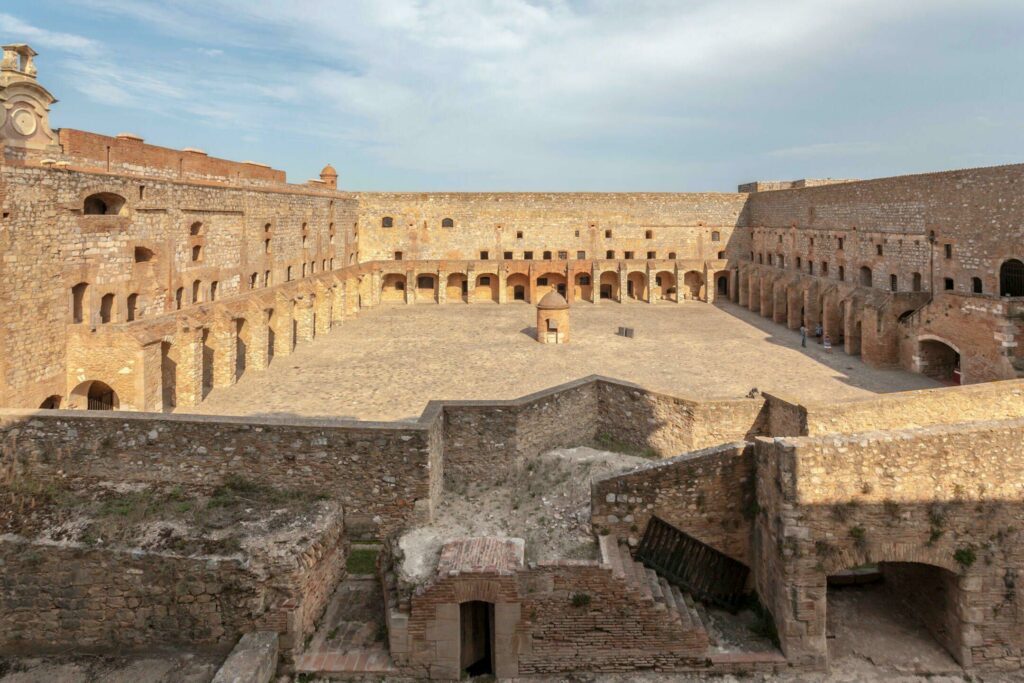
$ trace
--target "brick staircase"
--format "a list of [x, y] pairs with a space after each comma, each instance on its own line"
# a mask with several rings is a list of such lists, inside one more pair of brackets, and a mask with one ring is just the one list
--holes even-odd
[[655, 611], [664, 613], [665, 625], [678, 635], [678, 644], [696, 650], [707, 649], [709, 642], [709, 637], [695, 602], [689, 594], [670, 584], [653, 570], [633, 559], [628, 546], [611, 534], [599, 537], [602, 562], [610, 566], [614, 576], [620, 577], [641, 600], [651, 603]]

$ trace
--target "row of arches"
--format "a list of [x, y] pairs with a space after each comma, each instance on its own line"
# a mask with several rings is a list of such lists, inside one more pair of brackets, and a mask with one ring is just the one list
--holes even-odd
[[[386, 304], [404, 303], [414, 300], [418, 302], [499, 301], [534, 303], [551, 291], [556, 291], [569, 300], [660, 301], [679, 301], [680, 291], [674, 272], [665, 270], [652, 273], [650, 281], [646, 272], [634, 271], [627, 273], [623, 284], [618, 271], [606, 271], [599, 274], [595, 283], [592, 273], [580, 272], [573, 274], [571, 284], [564, 273], [548, 272], [531, 277], [524, 273], [511, 273], [504, 278], [505, 296], [501, 296], [501, 279], [498, 274], [491, 272], [474, 274], [453, 273], [443, 276], [433, 273], [421, 273], [411, 277], [405, 273], [384, 273], [381, 278], [380, 301]], [[705, 295], [705, 283], [703, 274], [697, 271], [688, 271], [683, 276], [681, 296], [690, 299], [703, 299]], [[718, 292], [728, 295], [728, 274], [719, 274], [717, 282]]]

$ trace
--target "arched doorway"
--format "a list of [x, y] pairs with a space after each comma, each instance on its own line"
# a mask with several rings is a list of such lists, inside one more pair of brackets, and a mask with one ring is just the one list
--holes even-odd
[[[957, 669], [963, 654], [964, 625], [958, 615], [960, 592], [957, 574], [943, 567], [915, 562], [879, 562], [828, 574], [827, 581], [826, 624], [829, 667], [842, 667], [846, 661], [867, 657], [880, 666], [898, 668], [911, 664], [925, 672], [935, 673]], [[900, 647], [892, 647], [892, 642], [900, 642]]]
[[631, 300], [644, 301], [647, 299], [647, 279], [644, 273], [635, 271], [628, 274], [626, 283], [627, 287], [626, 297]]
[[592, 300], [592, 291], [593, 291], [591, 275], [588, 273], [581, 273], [574, 275], [574, 300], [581, 300], [588, 301]]
[[1011, 259], [1006, 261], [1001, 265], [1000, 272], [1000, 296], [1009, 297], [1020, 297], [1024, 296], [1024, 262], [1016, 259]]
[[119, 400], [116, 393], [110, 386], [101, 381], [91, 380], [79, 384], [71, 393], [70, 407], [74, 409], [101, 410], [115, 410], [119, 408]]
[[386, 275], [382, 278], [381, 303], [404, 303], [406, 294], [406, 277], [402, 274], [391, 273]]
[[52, 410], [59, 409], [62, 399], [62, 397], [58, 395], [54, 395], [47, 398], [40, 404], [39, 408], [43, 410]]
[[959, 351], [949, 343], [935, 338], [923, 338], [919, 340], [918, 359], [919, 372], [940, 381], [955, 384], [961, 384], [961, 356]]
[[619, 300], [619, 276], [617, 272], [607, 272], [601, 273], [599, 283], [599, 289], [600, 299], [605, 300]]
[[450, 273], [447, 279], [445, 301], [450, 302], [467, 301], [468, 291], [467, 276], [462, 273]]
[[460, 603], [460, 652], [459, 659], [460, 671], [470, 678], [478, 676], [493, 676], [495, 672], [494, 661], [494, 603], [478, 601]]
[[507, 300], [515, 302], [529, 302], [529, 279], [527, 275], [522, 273], [509, 274], [506, 280], [506, 295]]
[[476, 302], [490, 301], [496, 303], [498, 302], [498, 276], [493, 273], [485, 273], [477, 276], [475, 285], [473, 300]]
[[693, 300], [698, 300], [702, 298], [701, 294], [704, 284], [703, 276], [698, 271], [689, 271], [684, 276], [684, 280], [685, 298]]
[[719, 274], [716, 278], [716, 291], [718, 295], [729, 297], [729, 274]]
[[537, 277], [535, 291], [538, 302], [550, 291], [556, 291], [565, 298], [567, 296], [566, 287], [566, 280], [564, 275], [559, 273], [549, 272]]
[[416, 303], [432, 303], [436, 302], [437, 278], [434, 274], [419, 274], [416, 279]]
[[678, 295], [674, 273], [666, 270], [658, 272], [655, 276], [654, 291], [656, 300], [667, 301], [676, 301]]

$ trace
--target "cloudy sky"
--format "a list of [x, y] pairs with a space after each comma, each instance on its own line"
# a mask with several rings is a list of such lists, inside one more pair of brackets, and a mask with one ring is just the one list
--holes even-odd
[[155, 145], [201, 147], [213, 156], [258, 160], [286, 170], [292, 182], [314, 177], [326, 161], [336, 165], [345, 189], [458, 190], [732, 190], [743, 180], [806, 177], [871, 177], [1024, 161], [1024, 0], [221, 0], [35, 0], [0, 5], [0, 40], [30, 43], [37, 51], [41, 81], [58, 97], [52, 124], [105, 133], [136, 132]]

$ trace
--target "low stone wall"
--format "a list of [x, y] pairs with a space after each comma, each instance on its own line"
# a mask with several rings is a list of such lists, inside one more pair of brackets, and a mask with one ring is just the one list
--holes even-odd
[[754, 474], [752, 445], [744, 443], [735, 443], [686, 454], [664, 462], [653, 463], [626, 473], [598, 480], [592, 485], [591, 521], [600, 534], [611, 533], [635, 546], [652, 516], [656, 516], [721, 552], [749, 565], [751, 523], [754, 513]]
[[19, 654], [49, 652], [147, 648], [175, 644], [229, 650], [244, 632], [278, 631], [282, 649], [289, 650], [302, 643], [322, 614], [331, 590], [344, 575], [347, 547], [340, 512], [332, 523], [297, 556], [272, 564], [249, 557], [186, 556], [137, 550], [35, 542], [9, 535], [0, 538], [0, 652]]
[[615, 440], [643, 449], [649, 448], [665, 458], [692, 450], [748, 438], [763, 433], [767, 425], [763, 399], [710, 400], [700, 401], [676, 397], [649, 391], [636, 385], [601, 378], [598, 382], [597, 430], [599, 435], [606, 435]]
[[277, 487], [291, 488], [302, 487], [319, 491], [342, 502], [349, 514], [348, 527], [354, 535], [379, 537], [428, 512], [432, 477], [442, 475], [430, 467], [436, 442], [430, 441], [429, 426], [418, 424], [345, 423], [322, 420], [180, 416], [135, 413], [3, 411], [0, 415], [0, 474], [30, 473], [35, 479], [77, 477], [118, 481], [167, 481], [185, 484], [213, 484], [232, 474]]
[[[971, 421], [1008, 419], [1024, 417], [1024, 380], [1009, 380], [981, 384], [884, 394], [865, 399], [805, 406], [807, 434], [849, 433], [873, 430], [902, 429]], [[773, 435], [783, 435], [773, 431]]]

